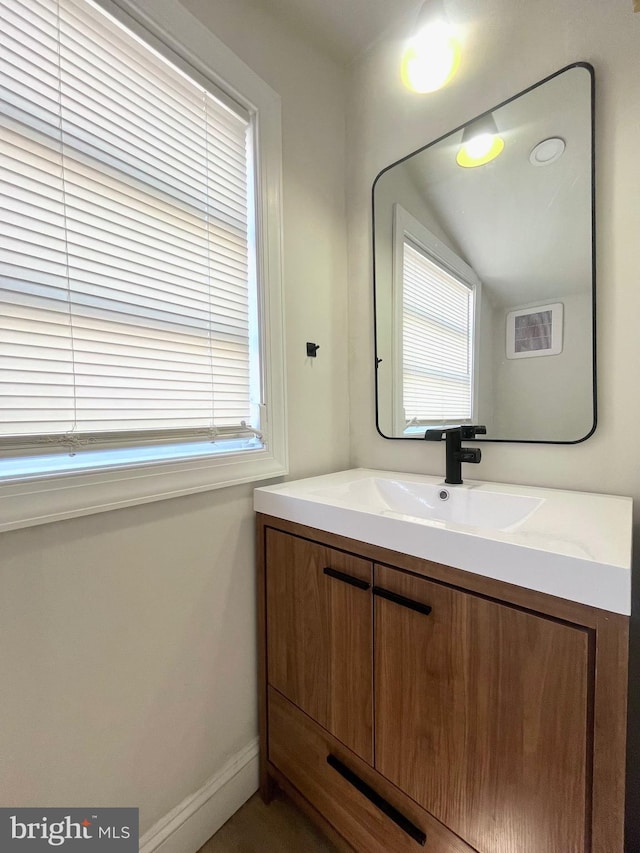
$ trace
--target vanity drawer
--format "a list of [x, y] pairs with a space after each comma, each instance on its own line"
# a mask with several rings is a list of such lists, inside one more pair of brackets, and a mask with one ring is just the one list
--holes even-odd
[[276, 691], [268, 688], [268, 759], [358, 853], [443, 853], [477, 853], [474, 849], [450, 832], [434, 818], [380, 776], [369, 766]]

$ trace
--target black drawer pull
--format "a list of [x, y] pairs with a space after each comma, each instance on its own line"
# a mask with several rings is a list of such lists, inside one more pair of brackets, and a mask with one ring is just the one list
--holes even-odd
[[348, 782], [361, 793], [403, 830], [407, 834], [420, 845], [424, 846], [426, 842], [426, 834], [401, 813], [379, 794], [338, 759], [330, 753], [327, 757], [327, 763], [334, 769]]
[[423, 604], [419, 602], [380, 587], [373, 586], [373, 594], [379, 596], [399, 605], [403, 606], [428, 616], [432, 610], [431, 606]]
[[323, 570], [324, 574], [363, 590], [367, 590], [370, 588], [370, 584], [366, 581], [359, 579], [330, 567], [325, 567]]

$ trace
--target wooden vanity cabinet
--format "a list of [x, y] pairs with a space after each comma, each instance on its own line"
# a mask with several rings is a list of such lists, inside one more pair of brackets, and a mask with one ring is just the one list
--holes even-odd
[[550, 851], [585, 851], [588, 710], [590, 703], [588, 631], [388, 568], [375, 566], [375, 599], [375, 768], [478, 850], [496, 853], [503, 850], [542, 853]]
[[373, 759], [372, 674], [372, 610], [370, 593], [372, 578], [372, 562], [270, 528], [266, 533], [266, 550], [269, 579], [266, 589], [267, 658], [270, 684], [284, 696], [371, 765]]
[[370, 853], [548, 853], [623, 853], [624, 761], [628, 619], [267, 516], [258, 516], [260, 655], [261, 789], [266, 800], [274, 783], [284, 788], [344, 849]]

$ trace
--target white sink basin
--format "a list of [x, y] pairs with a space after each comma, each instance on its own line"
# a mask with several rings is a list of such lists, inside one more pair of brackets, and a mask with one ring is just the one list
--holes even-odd
[[254, 507], [257, 511], [358, 540], [618, 613], [630, 614], [632, 498], [471, 481], [458, 486], [445, 485], [441, 478], [423, 475], [359, 469], [255, 489]]
[[396, 513], [436, 521], [446, 521], [461, 525], [497, 530], [508, 530], [513, 529], [532, 514], [543, 502], [545, 498], [519, 494], [512, 494], [480, 488], [477, 484], [451, 487], [441, 481], [433, 483], [405, 479], [378, 475], [352, 480], [345, 491], [344, 485], [325, 486], [311, 492], [316, 498], [347, 500], [353, 507], [364, 506], [383, 514]]

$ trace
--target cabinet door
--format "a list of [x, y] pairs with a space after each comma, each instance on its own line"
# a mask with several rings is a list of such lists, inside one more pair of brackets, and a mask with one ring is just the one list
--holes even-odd
[[481, 853], [585, 853], [588, 849], [589, 726], [591, 701], [589, 635], [588, 631], [384, 567], [375, 566], [375, 768]]
[[269, 528], [267, 535], [266, 577], [267, 597], [267, 666], [269, 683], [343, 743], [368, 762], [372, 763], [372, 605], [371, 593], [372, 565], [369, 561]]

